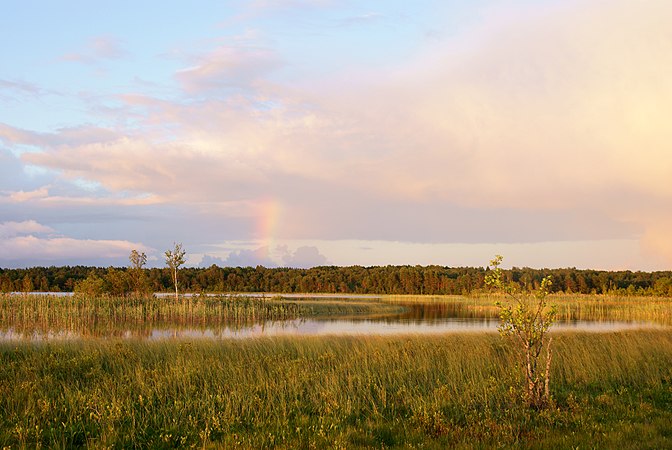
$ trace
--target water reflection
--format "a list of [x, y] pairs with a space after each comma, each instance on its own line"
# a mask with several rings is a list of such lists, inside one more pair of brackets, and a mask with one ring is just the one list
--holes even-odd
[[[80, 330], [17, 330], [12, 328], [0, 331], [0, 341], [17, 340], [71, 340], [85, 338], [98, 338], [113, 337], [127, 339], [166, 340], [167, 339], [240, 339], [281, 336], [326, 336], [337, 335], [360, 336], [376, 336], [414, 334], [428, 335], [450, 333], [496, 333], [499, 322], [497, 318], [455, 318], [437, 317], [420, 320], [416, 318], [391, 320], [392, 319], [329, 320], [299, 319], [258, 323], [222, 325], [217, 327], [181, 326], [154, 326], [131, 329], [99, 330], [95, 332]], [[610, 332], [639, 329], [664, 328], [664, 326], [643, 322], [610, 321], [598, 322], [572, 320], [555, 323], [551, 331]]]

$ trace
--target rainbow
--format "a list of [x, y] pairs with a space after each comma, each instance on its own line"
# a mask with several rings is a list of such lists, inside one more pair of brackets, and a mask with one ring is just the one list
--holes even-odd
[[259, 242], [261, 247], [266, 248], [266, 257], [269, 258], [269, 254], [275, 246], [275, 237], [281, 213], [281, 204], [277, 199], [267, 198], [259, 202], [255, 237]]

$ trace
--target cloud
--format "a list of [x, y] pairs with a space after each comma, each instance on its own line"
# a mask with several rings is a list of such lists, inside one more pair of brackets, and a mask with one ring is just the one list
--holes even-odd
[[0, 203], [4, 202], [19, 203], [37, 199], [45, 198], [48, 194], [48, 188], [44, 187], [39, 189], [30, 191], [12, 191], [14, 192], [3, 191], [0, 195]]
[[42, 89], [35, 85], [24, 81], [13, 81], [4, 79], [0, 79], [0, 90], [11, 90], [18, 91], [25, 94], [36, 95], [42, 92]]
[[367, 24], [379, 21], [385, 18], [385, 15], [380, 13], [374, 12], [371, 12], [352, 16], [342, 19], [338, 22], [338, 26], [343, 27], [348, 27], [358, 25]]
[[226, 265], [225, 259], [213, 256], [206, 254], [204, 254], [199, 265], [199, 267], [206, 267], [206, 268], [211, 266], [214, 265], [221, 267], [225, 267]]
[[85, 264], [89, 263], [107, 265], [124, 263], [133, 248], [142, 251], [152, 251], [152, 249], [142, 244], [120, 240], [108, 240], [78, 239], [56, 235], [53, 228], [41, 224], [33, 220], [20, 222], [6, 222], [0, 223], [0, 264], [14, 267], [44, 265], [57, 263], [61, 264], [65, 261], [70, 261], [79, 264]]
[[[265, 246], [253, 250], [245, 249], [233, 251], [225, 259], [215, 258], [223, 267], [255, 267], [259, 265], [269, 268], [272, 267], [277, 267], [277, 263], [269, 256], [269, 247]], [[207, 261], [214, 261], [214, 258]], [[200, 263], [203, 267], [203, 262]]]
[[112, 141], [119, 138], [119, 134], [113, 130], [92, 126], [85, 125], [73, 127], [61, 128], [51, 133], [36, 132], [15, 127], [6, 124], [0, 123], [0, 140], [10, 144], [16, 144], [32, 146], [42, 149], [51, 149], [63, 146], [74, 146], [95, 143], [103, 143]]
[[247, 18], [262, 14], [267, 13], [285, 10], [285, 11], [302, 10], [306, 10], [316, 8], [322, 8], [331, 6], [338, 2], [335, 0], [253, 0], [246, 2], [246, 10], [239, 16], [242, 18]]
[[259, 84], [269, 74], [283, 65], [277, 54], [269, 49], [228, 45], [224, 45], [215, 49], [203, 57], [199, 57], [195, 65], [177, 72], [176, 77], [187, 93], [196, 94], [230, 88], [249, 88]]
[[63, 262], [73, 262], [77, 264], [88, 264], [103, 265], [124, 264], [132, 249], [145, 250], [143, 245], [126, 241], [116, 240], [100, 240], [78, 239], [64, 237], [50, 238], [42, 238], [29, 235], [27, 236], [18, 236], [0, 240], [0, 251], [3, 255], [0, 259], [2, 263], [12, 266], [33, 266], [51, 264], [63, 264]]
[[50, 233], [55, 231], [51, 228], [40, 224], [30, 219], [29, 221], [13, 222], [12, 221], [0, 223], [0, 238], [11, 238], [22, 235], [38, 233]]
[[308, 268], [327, 265], [328, 261], [326, 257], [320, 253], [318, 248], [314, 246], [301, 246], [292, 253], [286, 254], [283, 258], [284, 265], [288, 267], [297, 268]]
[[672, 264], [672, 239], [670, 236], [670, 231], [672, 228], [672, 218], [666, 216], [647, 224], [645, 231], [640, 244], [645, 255], [660, 266], [669, 268]]
[[83, 64], [92, 65], [97, 64], [105, 60], [116, 60], [126, 56], [126, 52], [122, 47], [118, 39], [112, 36], [98, 36], [90, 39], [85, 48], [80, 51], [66, 54], [60, 58], [65, 61], [78, 62]]
[[[294, 251], [290, 251], [287, 245], [279, 245], [272, 249], [268, 246], [246, 249], [235, 250], [230, 252], [225, 258], [204, 254], [199, 265], [201, 267], [208, 267], [214, 264], [223, 267], [255, 267], [259, 265], [269, 268], [279, 266], [297, 268], [307, 268], [326, 265], [328, 261], [326, 257], [320, 253], [318, 248], [314, 246], [300, 246]], [[254, 245], [253, 242], [246, 245]], [[282, 261], [281, 265], [278, 261]]]
[[[121, 97], [120, 115], [134, 117], [133, 128], [109, 130], [85, 126], [41, 134], [2, 125], [0, 136], [9, 147], [34, 146], [41, 151], [22, 154], [22, 163], [48, 168], [67, 181], [82, 179], [100, 183], [110, 195], [152, 196], [198, 218], [217, 217], [228, 224], [232, 217], [249, 219], [246, 225], [266, 219], [253, 206], [264, 198], [275, 197], [283, 213], [274, 230], [279, 238], [366, 239], [423, 242], [528, 242], [642, 238], [642, 248], [668, 255], [671, 239], [660, 231], [671, 219], [672, 129], [665, 118], [672, 116], [672, 29], [672, 3], [660, 0], [638, 3], [621, 0], [610, 2], [505, 3], [484, 11], [481, 25], [426, 47], [423, 54], [399, 64], [398, 70], [338, 73], [331, 79], [307, 80], [299, 86], [270, 81], [285, 61], [273, 49], [247, 42], [238, 46], [226, 43], [189, 61], [190, 68], [174, 74], [182, 89], [176, 99], [166, 100], [131, 93]], [[247, 250], [230, 254], [227, 264], [269, 264], [267, 252]], [[303, 2], [260, 2], [258, 8], [302, 6]], [[39, 189], [22, 186], [6, 190], [17, 199]], [[235, 227], [239, 238], [255, 238], [241, 220]]]
[[54, 94], [54, 92], [49, 91], [38, 86], [32, 83], [21, 80], [16, 80], [0, 79], [0, 101], [6, 101], [6, 102], [23, 100], [25, 98], [32, 98], [34, 99], [39, 98], [47, 94]]

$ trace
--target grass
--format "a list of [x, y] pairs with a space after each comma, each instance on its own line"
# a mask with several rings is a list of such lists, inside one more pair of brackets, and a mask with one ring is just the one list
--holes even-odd
[[512, 366], [517, 359], [512, 347], [495, 335], [467, 335], [379, 337], [269, 338], [238, 341], [184, 341], [90, 340], [38, 343], [0, 342], [0, 447], [130, 447], [357, 448], [525, 447], [530, 448], [670, 448], [672, 439], [672, 333], [663, 330], [599, 334], [558, 334], [554, 339], [556, 354], [552, 375], [555, 407], [537, 414], [521, 406], [517, 385], [520, 372]]

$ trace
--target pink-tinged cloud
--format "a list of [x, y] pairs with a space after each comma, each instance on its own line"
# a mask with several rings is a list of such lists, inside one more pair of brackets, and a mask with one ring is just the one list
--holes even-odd
[[33, 220], [27, 220], [29, 221], [16, 222], [12, 221], [0, 223], [0, 239], [12, 238], [23, 235], [50, 233], [55, 232], [52, 228], [40, 224]]
[[[137, 128], [110, 132], [84, 127], [74, 134], [65, 129], [47, 136], [2, 126], [0, 133], [6, 143], [40, 146], [43, 151], [22, 155], [23, 162], [52, 169], [68, 180], [83, 179], [98, 182], [112, 193], [127, 192], [150, 194], [179, 205], [228, 205], [274, 198], [283, 209], [285, 220], [277, 225], [276, 237], [337, 239], [382, 236], [387, 240], [433, 242], [444, 234], [446, 241], [492, 241], [504, 235], [507, 242], [555, 240], [595, 239], [601, 233], [611, 239], [643, 237], [643, 246], [668, 256], [672, 239], [659, 230], [672, 220], [672, 155], [670, 151], [672, 106], [672, 3], [661, 0], [636, 3], [618, 0], [610, 2], [566, 2], [549, 6], [500, 6], [485, 12], [483, 25], [427, 49], [425, 54], [401, 63], [396, 71], [339, 74], [290, 88], [268, 82], [279, 62], [273, 52], [253, 47], [222, 46], [194, 60], [190, 69], [176, 73], [186, 101], [170, 101], [128, 94], [120, 111], [133, 114]], [[246, 89], [226, 96], [219, 91], [232, 86]]]
[[267, 49], [232, 45], [225, 45], [217, 48], [203, 57], [198, 59], [193, 66], [183, 69], [176, 74], [176, 78], [182, 85], [186, 92], [194, 94], [211, 92], [224, 88], [242, 87], [247, 88], [255, 86], [268, 74], [282, 65], [280, 58], [272, 51]]
[[10, 262], [15, 261], [31, 261], [38, 263], [46, 261], [100, 259], [116, 259], [127, 257], [133, 249], [144, 251], [150, 250], [142, 244], [119, 240], [100, 240], [78, 239], [64, 237], [44, 238], [30, 235], [26, 236], [17, 236], [5, 239], [0, 239], [0, 261]]
[[42, 199], [46, 198], [49, 194], [48, 187], [43, 187], [38, 189], [30, 191], [0, 191], [0, 203], [21, 203], [36, 200]]
[[6, 124], [0, 123], [0, 142], [5, 142], [8, 144], [17, 144], [38, 147], [46, 150], [62, 146], [83, 145], [82, 144], [108, 142], [120, 138], [120, 134], [110, 129], [88, 126], [82, 126], [59, 129], [52, 133], [43, 133], [26, 130], [10, 126]]
[[32, 83], [20, 80], [14, 80], [0, 79], [0, 100], [5, 101], [17, 101], [24, 98], [37, 98], [50, 92]]
[[33, 220], [19, 222], [6, 222], [0, 223], [0, 265], [14, 265], [18, 264], [29, 265], [47, 264], [51, 262], [68, 260], [73, 261], [113, 261], [117, 262], [128, 256], [133, 249], [148, 252], [154, 250], [142, 244], [121, 240], [108, 240], [78, 239], [57, 235], [53, 228], [43, 225]]
[[85, 64], [95, 64], [105, 60], [115, 60], [124, 57], [127, 53], [123, 48], [118, 39], [112, 36], [98, 36], [91, 39], [82, 50], [66, 54], [61, 57], [62, 60], [67, 61], [77, 62]]
[[61, 207], [84, 206], [145, 206], [165, 203], [165, 200], [160, 197], [155, 195], [115, 196], [97, 197], [80, 195], [74, 196], [52, 195], [48, 186], [30, 191], [0, 191], [0, 204], [4, 203], [23, 204], [32, 204], [39, 207], [47, 207], [56, 208]]
[[245, 11], [236, 17], [239, 20], [248, 19], [255, 16], [262, 15], [278, 11], [306, 10], [308, 9], [329, 7], [336, 4], [336, 0], [252, 0], [245, 2]]

